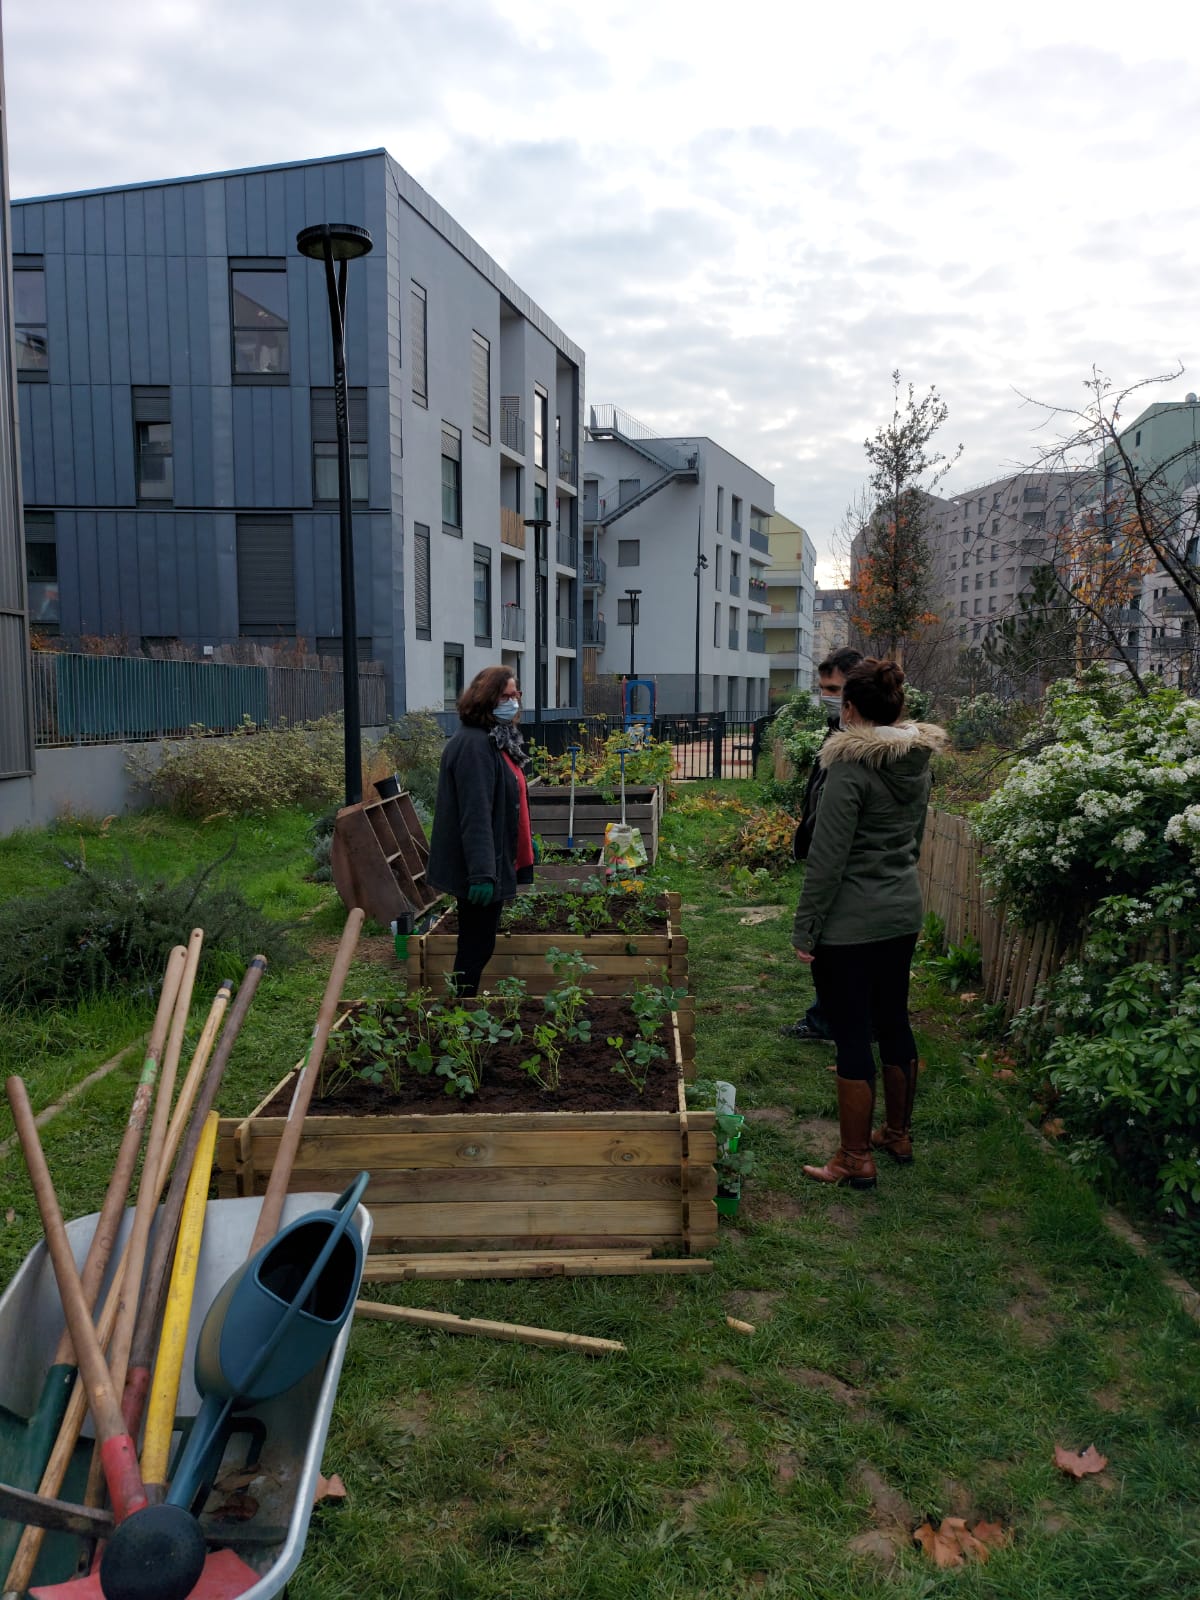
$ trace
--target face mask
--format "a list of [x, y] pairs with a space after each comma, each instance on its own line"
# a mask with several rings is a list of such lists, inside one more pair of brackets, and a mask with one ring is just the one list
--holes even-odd
[[513, 699], [502, 699], [493, 710], [493, 715], [497, 721], [504, 723], [512, 721], [517, 715], [520, 709], [520, 701]]
[[823, 711], [831, 718], [840, 718], [842, 703], [840, 696], [820, 695], [820, 704]]

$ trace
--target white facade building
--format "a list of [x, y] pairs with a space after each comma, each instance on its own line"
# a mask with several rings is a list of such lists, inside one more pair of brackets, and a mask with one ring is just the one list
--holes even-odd
[[614, 406], [591, 407], [583, 460], [584, 642], [595, 646], [597, 674], [654, 678], [661, 714], [720, 711], [753, 717], [767, 710], [769, 668], [763, 622], [769, 610], [766, 572], [771, 560], [768, 529], [774, 506], [774, 484], [706, 437], [661, 437]]

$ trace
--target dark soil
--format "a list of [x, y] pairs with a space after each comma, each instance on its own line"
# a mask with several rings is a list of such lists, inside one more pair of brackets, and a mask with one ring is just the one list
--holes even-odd
[[[669, 905], [665, 895], [618, 894], [604, 895], [608, 916], [602, 924], [593, 926], [588, 913], [592, 897], [584, 895], [536, 897], [530, 907], [529, 898], [524, 896], [508, 905], [501, 932], [522, 934], [540, 932], [557, 935], [566, 935], [627, 933], [631, 935], [667, 932]], [[436, 933], [458, 933], [457, 911], [450, 910], [436, 925]]]
[[[406, 1068], [400, 1094], [357, 1078], [331, 1095], [323, 1095], [318, 1083], [309, 1114], [359, 1116], [406, 1114], [430, 1115], [464, 1113], [645, 1110], [677, 1111], [679, 1066], [673, 1061], [674, 1039], [668, 1024], [657, 1039], [667, 1052], [667, 1059], [652, 1064], [642, 1095], [624, 1074], [612, 1070], [619, 1057], [606, 1038], [620, 1035], [627, 1041], [638, 1038], [636, 1020], [622, 997], [594, 997], [589, 1003], [586, 1014], [592, 1023], [590, 1043], [569, 1045], [563, 1052], [558, 1090], [544, 1091], [518, 1064], [532, 1052], [532, 1028], [543, 1016], [536, 1002], [521, 1009], [522, 1042], [499, 1044], [486, 1058], [479, 1093], [463, 1098], [445, 1093], [445, 1079], [436, 1075], [422, 1076]], [[266, 1116], [287, 1115], [293, 1084], [290, 1078], [262, 1112]]]

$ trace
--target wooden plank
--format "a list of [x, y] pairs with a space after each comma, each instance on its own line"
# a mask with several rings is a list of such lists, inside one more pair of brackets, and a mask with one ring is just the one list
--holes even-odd
[[[476, 1170], [428, 1168], [373, 1171], [366, 1160], [339, 1167], [317, 1164], [300, 1168], [307, 1190], [340, 1192], [358, 1170], [372, 1171], [366, 1202], [373, 1211], [380, 1206], [404, 1204], [416, 1207], [484, 1203], [508, 1208], [547, 1201], [573, 1203], [590, 1201], [602, 1208], [614, 1203], [667, 1199], [680, 1203], [681, 1166], [616, 1168], [605, 1166], [582, 1167], [489, 1167]], [[693, 1198], [715, 1198], [716, 1175], [711, 1163], [690, 1175]], [[256, 1147], [257, 1182], [243, 1184], [243, 1193], [265, 1193], [270, 1171], [261, 1164], [261, 1154]]]
[[489, 1259], [472, 1255], [423, 1258], [419, 1255], [368, 1257], [362, 1281], [383, 1284], [410, 1281], [515, 1279], [561, 1277], [697, 1275], [713, 1271], [713, 1261], [695, 1255], [684, 1258], [651, 1258], [648, 1253], [627, 1250], [613, 1253], [547, 1252], [537, 1257], [515, 1252], [497, 1252]]
[[435, 1263], [449, 1264], [474, 1262], [487, 1263], [508, 1263], [514, 1261], [560, 1261], [574, 1258], [593, 1260], [602, 1255], [606, 1258], [650, 1259], [651, 1253], [650, 1246], [643, 1245], [603, 1251], [579, 1249], [531, 1249], [522, 1251], [504, 1252], [493, 1250], [403, 1253], [376, 1258], [376, 1264]]
[[[398, 1215], [388, 1212], [389, 1231], [380, 1232], [380, 1218], [373, 1213], [374, 1229], [371, 1245], [371, 1255], [393, 1252], [423, 1253], [432, 1249], [454, 1247], [463, 1250], [481, 1250], [526, 1252], [533, 1247], [552, 1249], [556, 1247], [589, 1249], [604, 1253], [636, 1246], [678, 1250], [680, 1245], [677, 1208], [670, 1228], [655, 1233], [648, 1230], [637, 1234], [600, 1233], [518, 1234], [465, 1235], [433, 1239], [419, 1235], [407, 1235], [402, 1228], [404, 1223], [412, 1214], [410, 1209], [398, 1208]], [[716, 1244], [718, 1237], [714, 1225], [708, 1248]]]
[[[434, 1168], [451, 1170], [539, 1166], [569, 1168], [596, 1167], [624, 1170], [678, 1165], [680, 1136], [673, 1116], [669, 1126], [651, 1130], [621, 1132], [585, 1130], [489, 1132], [465, 1135], [460, 1131], [383, 1132], [373, 1129], [372, 1122], [394, 1119], [313, 1119], [327, 1124], [329, 1129], [306, 1129], [297, 1157], [297, 1172], [357, 1167], [371, 1170], [385, 1162], [415, 1171]], [[253, 1123], [255, 1156], [263, 1169], [269, 1171], [278, 1149], [282, 1122]], [[422, 1118], [426, 1124], [459, 1120], [453, 1113], [450, 1118]], [[348, 1132], [347, 1122], [363, 1131]], [[653, 1113], [667, 1123], [668, 1113]]]
[[544, 1238], [575, 1242], [578, 1235], [593, 1238], [627, 1237], [639, 1243], [652, 1238], [679, 1238], [679, 1207], [677, 1199], [627, 1202], [517, 1202], [501, 1205], [486, 1203], [463, 1203], [451, 1205], [370, 1204], [375, 1226], [384, 1237], [400, 1232], [411, 1238], [445, 1239], [509, 1237], [524, 1238], [529, 1244]]

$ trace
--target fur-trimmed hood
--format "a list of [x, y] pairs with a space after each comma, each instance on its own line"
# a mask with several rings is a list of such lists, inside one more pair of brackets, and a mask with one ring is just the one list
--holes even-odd
[[931, 755], [943, 749], [947, 742], [946, 731], [937, 725], [915, 722], [903, 722], [891, 726], [860, 724], [834, 733], [826, 740], [819, 753], [820, 765], [827, 769], [836, 762], [855, 762], [875, 769], [890, 768], [915, 752], [924, 753], [919, 765], [922, 771]]

